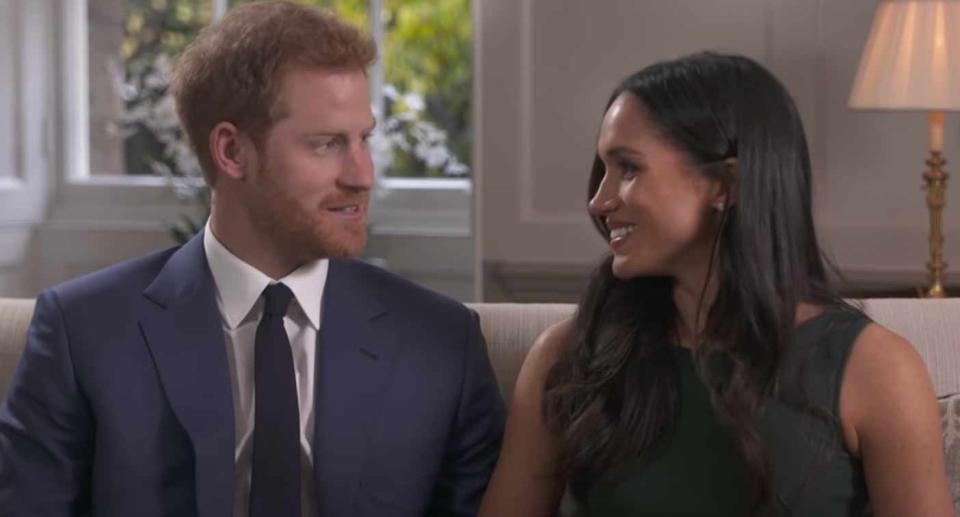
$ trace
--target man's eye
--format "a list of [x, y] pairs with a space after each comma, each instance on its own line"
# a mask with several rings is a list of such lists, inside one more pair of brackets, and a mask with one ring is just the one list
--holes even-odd
[[318, 151], [325, 151], [334, 150], [340, 146], [340, 143], [338, 139], [331, 139], [315, 143], [314, 146]]

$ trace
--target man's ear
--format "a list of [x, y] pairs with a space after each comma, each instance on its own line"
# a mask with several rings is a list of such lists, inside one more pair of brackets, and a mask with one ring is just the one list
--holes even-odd
[[732, 157], [723, 160], [722, 164], [723, 168], [722, 173], [722, 177], [718, 182], [712, 205], [715, 210], [722, 211], [731, 207], [736, 203], [736, 195], [739, 178], [739, 167], [737, 158]]
[[237, 181], [244, 181], [247, 176], [251, 162], [254, 158], [252, 154], [252, 142], [231, 123], [227, 122], [219, 122], [210, 133], [209, 140], [212, 162], [218, 174]]

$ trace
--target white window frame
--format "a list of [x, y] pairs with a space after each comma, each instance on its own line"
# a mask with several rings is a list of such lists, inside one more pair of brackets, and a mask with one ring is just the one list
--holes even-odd
[[[59, 54], [57, 61], [60, 108], [60, 140], [62, 172], [58, 177], [49, 221], [58, 226], [96, 227], [106, 229], [165, 228], [186, 206], [174, 195], [165, 178], [154, 176], [91, 175], [89, 125], [89, 65], [87, 0], [58, 0]], [[472, 179], [408, 178], [387, 178], [379, 170], [370, 217], [374, 234], [452, 237], [467, 237], [471, 235], [471, 210], [473, 183]], [[371, 72], [372, 96], [380, 102], [374, 106], [382, 116], [381, 92], [383, 83], [382, 69], [378, 62]], [[227, 10], [227, 0], [212, 0], [215, 20]], [[372, 33], [380, 48], [383, 41], [382, 27], [373, 27]], [[382, 6], [382, 0], [369, 0], [371, 13], [378, 13]]]

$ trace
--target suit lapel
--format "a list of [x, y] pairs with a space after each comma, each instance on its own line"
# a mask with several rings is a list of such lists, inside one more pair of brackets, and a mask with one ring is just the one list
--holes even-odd
[[171, 256], [152, 284], [143, 293], [153, 303], [152, 310], [140, 319], [141, 328], [156, 365], [163, 387], [174, 413], [190, 438], [195, 454], [195, 480], [198, 515], [204, 517], [232, 515], [235, 437], [232, 393], [220, 314], [216, 302], [214, 283], [205, 257], [202, 232]]
[[364, 450], [369, 433], [375, 426], [382, 392], [386, 387], [397, 346], [398, 337], [390, 325], [390, 318], [362, 270], [348, 261], [331, 260], [324, 296], [322, 322], [318, 337], [315, 409], [315, 428], [313, 450], [316, 491], [320, 515], [351, 515], [364, 461]]

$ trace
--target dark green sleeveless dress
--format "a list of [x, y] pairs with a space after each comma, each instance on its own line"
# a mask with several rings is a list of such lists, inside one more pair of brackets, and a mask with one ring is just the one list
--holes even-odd
[[[768, 400], [760, 422], [760, 430], [772, 470], [776, 512], [782, 516], [807, 517], [861, 516], [867, 504], [867, 494], [861, 462], [845, 452], [839, 420], [839, 393], [843, 372], [854, 341], [870, 320], [862, 314], [847, 308], [830, 308], [796, 328], [779, 380], [779, 396]], [[590, 517], [649, 516], [747, 516], [750, 511], [750, 484], [747, 471], [730, 434], [719, 422], [709, 400], [708, 391], [696, 373], [691, 350], [675, 347], [674, 352], [680, 375], [680, 409], [672, 434], [643, 461], [628, 462], [613, 470], [590, 490], [585, 501], [585, 515]]]

